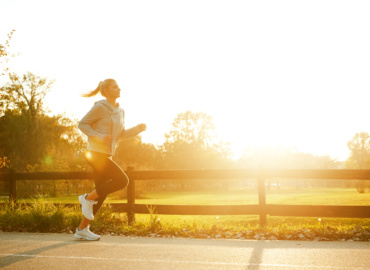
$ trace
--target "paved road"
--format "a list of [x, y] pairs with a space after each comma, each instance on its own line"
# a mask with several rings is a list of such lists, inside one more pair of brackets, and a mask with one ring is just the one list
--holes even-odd
[[101, 240], [96, 242], [79, 240], [74, 240], [73, 235], [59, 234], [25, 233], [10, 233], [0, 232], [0, 269], [132, 269], [148, 269], [153, 270], [180, 269], [195, 269], [256, 269], [260, 270], [271, 269], [298, 269], [302, 270], [311, 269], [317, 270], [324, 269], [370, 269], [370, 242], [328, 242], [282, 241], [228, 240], [165, 239], [161, 238], [147, 238], [108, 236], [103, 236]]

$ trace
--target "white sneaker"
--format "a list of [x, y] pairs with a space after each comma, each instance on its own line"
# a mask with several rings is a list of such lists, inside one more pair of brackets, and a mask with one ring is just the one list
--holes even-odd
[[79, 201], [81, 205], [83, 215], [89, 220], [94, 220], [93, 209], [93, 205], [99, 203], [96, 201], [87, 200], [85, 197], [88, 195], [86, 194], [79, 196]]
[[81, 230], [80, 231], [77, 227], [76, 229], [76, 233], [74, 235], [75, 238], [80, 239], [90, 240], [95, 241], [100, 239], [100, 235], [95, 234], [91, 232], [89, 228], [90, 226], [89, 224], [87, 227]]

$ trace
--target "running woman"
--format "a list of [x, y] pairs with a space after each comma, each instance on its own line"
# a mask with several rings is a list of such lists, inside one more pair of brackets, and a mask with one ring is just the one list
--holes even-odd
[[108, 194], [123, 189], [128, 185], [129, 179], [122, 169], [112, 160], [118, 140], [133, 137], [146, 130], [146, 124], [140, 124], [130, 129], [125, 129], [124, 115], [124, 111], [116, 101], [120, 96], [121, 90], [115, 80], [111, 79], [107, 79], [100, 82], [98, 88], [81, 96], [86, 97], [90, 97], [100, 93], [105, 99], [96, 102], [90, 110], [80, 121], [78, 127], [84, 134], [88, 136], [88, 146], [85, 154], [88, 164], [92, 167], [94, 176], [95, 188], [92, 192], [79, 196], [79, 200], [82, 210], [83, 218], [79, 226], [76, 230], [74, 237], [78, 239], [93, 240], [99, 240], [101, 236], [89, 231], [90, 223], [94, 218]]

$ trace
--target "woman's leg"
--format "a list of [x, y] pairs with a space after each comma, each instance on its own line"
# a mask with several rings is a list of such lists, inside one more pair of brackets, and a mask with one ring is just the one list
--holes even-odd
[[[98, 200], [98, 205], [99, 203], [99, 197], [96, 191], [97, 190], [93, 190], [93, 191], [88, 194], [87, 193], [86, 199], [96, 201], [94, 200]], [[85, 217], [83, 217], [81, 222], [78, 228], [81, 230], [85, 228], [89, 225], [91, 221]], [[95, 211], [95, 209], [93, 209], [93, 214], [95, 215], [97, 211]], [[104, 200], [105, 199], [101, 200], [100, 198], [101, 204], [102, 204]], [[95, 205], [94, 205], [94, 208], [97, 206]]]
[[93, 206], [93, 214], [95, 215], [100, 208], [104, 201], [106, 197], [107, 196], [100, 196], [100, 198], [96, 190], [96, 189], [86, 195], [86, 199], [88, 200], [95, 201], [99, 202], [97, 204]]
[[98, 211], [103, 203], [108, 194], [125, 188], [128, 184], [129, 180], [127, 176], [117, 163], [114, 162], [110, 157], [106, 155], [101, 153], [93, 152], [89, 151], [86, 156], [88, 162], [93, 169], [94, 175], [95, 187], [96, 189], [88, 194], [85, 199], [91, 200], [99, 202], [93, 206], [93, 214], [95, 215]]
[[[108, 194], [124, 188], [128, 185], [129, 179], [122, 169], [107, 155], [89, 151], [86, 155], [87, 160], [93, 169], [94, 173], [95, 189], [83, 198], [84, 202], [90, 201], [88, 208], [81, 208], [85, 210], [85, 214], [93, 217], [97, 213]], [[91, 221], [84, 216], [78, 228], [77, 229], [74, 237], [78, 239], [95, 240], [99, 240], [100, 236], [95, 234], [90, 231], [88, 226]], [[92, 213], [91, 212], [91, 204], [93, 204]]]
[[89, 220], [85, 217], [83, 217], [81, 222], [79, 226], [78, 227], [79, 230], [83, 230], [85, 228], [89, 225], [91, 221]]
[[99, 196], [96, 191], [97, 190], [93, 190], [93, 191], [87, 194], [86, 199], [95, 201], [96, 200], [100, 197]]

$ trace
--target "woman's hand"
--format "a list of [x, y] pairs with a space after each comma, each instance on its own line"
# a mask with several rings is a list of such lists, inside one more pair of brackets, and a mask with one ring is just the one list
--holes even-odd
[[111, 143], [112, 139], [112, 136], [110, 135], [104, 135], [103, 140], [104, 143], [107, 144]]
[[138, 125], [141, 131], [145, 131], [147, 127], [146, 124], [140, 124]]

